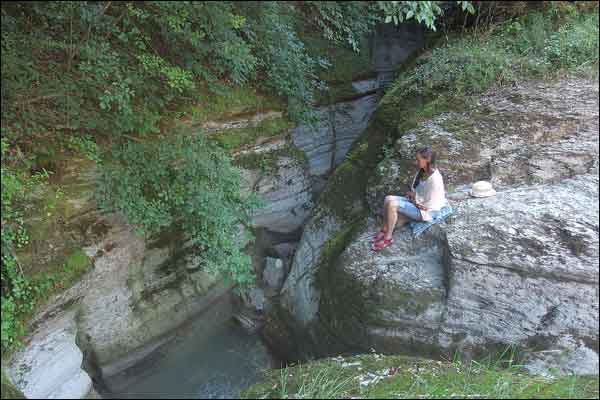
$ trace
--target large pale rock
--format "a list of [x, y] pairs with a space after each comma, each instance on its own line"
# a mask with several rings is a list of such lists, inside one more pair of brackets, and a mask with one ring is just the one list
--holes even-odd
[[[382, 160], [367, 190], [367, 200], [373, 214], [379, 210], [386, 194], [397, 194], [414, 173], [414, 151], [419, 145], [430, 144], [439, 152], [439, 164], [456, 214], [449, 221], [434, 227], [416, 240], [405, 230], [396, 231], [394, 244], [380, 253], [371, 252], [368, 241], [380, 228], [372, 217], [349, 236], [347, 223], [338, 217], [319, 225], [314, 217], [306, 227], [282, 294], [282, 311], [277, 317], [287, 326], [303, 332], [291, 336], [318, 354], [371, 349], [393, 352], [439, 353], [457, 349], [472, 354], [515, 345], [527, 351], [560, 350], [563, 356], [553, 358], [563, 373], [597, 373], [598, 329], [598, 81], [564, 79], [553, 83], [527, 82], [516, 88], [496, 89], [479, 98], [468, 112], [444, 114], [405, 133], [396, 145], [399, 154]], [[474, 200], [463, 194], [472, 182], [481, 179], [493, 180], [498, 196]], [[333, 246], [336, 250], [323, 252]]]
[[313, 206], [311, 182], [303, 164], [295, 158], [287, 156], [281, 156], [277, 158], [274, 170], [269, 172], [247, 171], [245, 175], [252, 188], [265, 202], [265, 207], [256, 211], [252, 219], [252, 226], [259, 228], [266, 228], [274, 232], [289, 233], [295, 231], [301, 227], [307, 218]]
[[[335, 262], [329, 280], [323, 282], [322, 297], [328, 298], [328, 306], [319, 322], [341, 327], [340, 331], [351, 335], [343, 341], [364, 350], [372, 348], [391, 350], [401, 342], [406, 351], [419, 344], [415, 351], [426, 349], [426, 345], [435, 345], [437, 333], [444, 318], [447, 276], [444, 265], [447, 253], [444, 239], [438, 227], [425, 233], [415, 242], [409, 231], [403, 230], [396, 233], [394, 244], [385, 251], [373, 253], [370, 248], [370, 240], [380, 228], [371, 219], [362, 231], [351, 243]], [[351, 305], [341, 315], [337, 310], [346, 302]]]
[[82, 368], [83, 354], [75, 343], [77, 328], [74, 321], [75, 311], [69, 311], [62, 317], [41, 326], [32, 338], [31, 345], [17, 353], [13, 358], [12, 368], [7, 369], [9, 377], [15, 385], [28, 398], [82, 398], [87, 395], [92, 386], [91, 379]]
[[[317, 176], [326, 175], [343, 160], [351, 145], [366, 128], [371, 117], [376, 107], [378, 96], [371, 94], [352, 101], [337, 104], [320, 108], [317, 112], [318, 123], [311, 125], [301, 125], [294, 129], [292, 136], [294, 145], [306, 153], [308, 159], [310, 175]], [[359, 88], [365, 84], [358, 84]]]
[[114, 227], [99, 248], [104, 248], [109, 243], [115, 244], [111, 251], [98, 258], [89, 280], [80, 283], [85, 292], [80, 302], [81, 310], [78, 320], [81, 344], [91, 353], [103, 376], [110, 376], [136, 363], [162, 342], [165, 336], [193, 316], [210, 306], [213, 301], [226, 293], [230, 289], [216, 277], [202, 270], [189, 270], [187, 263], [197, 261], [192, 257], [186, 257], [178, 245], [177, 237], [164, 239], [163, 243], [147, 243], [129, 229], [115, 223]]
[[416, 148], [425, 145], [431, 145], [437, 153], [439, 167], [442, 172], [448, 191], [460, 190], [479, 180], [490, 180], [498, 190], [528, 185], [559, 182], [563, 178], [586, 173], [598, 173], [598, 82], [579, 80], [561, 80], [549, 83], [526, 82], [516, 87], [493, 89], [481, 97], [472, 100], [474, 106], [464, 113], [445, 113], [422, 123], [416, 128], [404, 133], [396, 144], [397, 155], [382, 161], [376, 170], [368, 188], [368, 200], [371, 209], [380, 211], [385, 195], [405, 192], [415, 171], [414, 162]]
[[317, 217], [311, 219], [305, 228], [300, 244], [295, 254], [292, 267], [281, 291], [281, 303], [294, 318], [298, 322], [303, 326], [315, 320], [319, 307], [320, 294], [315, 286], [315, 275], [318, 267], [318, 263], [326, 241], [340, 228], [341, 222], [332, 215], [327, 215], [322, 218]]
[[491, 342], [524, 344], [530, 339], [542, 335], [556, 336], [570, 334], [577, 338], [592, 338], [598, 342], [598, 268], [599, 264], [598, 239], [598, 175], [581, 175], [557, 184], [540, 185], [501, 192], [495, 197], [457, 203], [457, 216], [446, 230], [450, 254], [446, 325], [440, 338], [441, 343], [457, 342], [460, 346], [477, 346]]
[[[296, 305], [313, 304], [312, 312], [293, 316], [311, 332], [311, 341], [320, 332], [328, 332], [333, 338], [322, 337], [320, 342], [344, 343], [338, 349], [348, 348], [366, 351], [372, 347], [386, 352], [409, 351], [421, 353], [458, 349], [479, 353], [498, 345], [514, 344], [526, 349], [534, 344], [537, 349], [553, 349], [557, 339], [568, 335], [592, 345], [587, 351], [579, 346], [579, 354], [589, 356], [598, 342], [598, 235], [598, 176], [585, 175], [556, 184], [518, 189], [499, 193], [493, 198], [467, 200], [455, 203], [456, 214], [449, 223], [434, 227], [416, 240], [406, 229], [396, 232], [394, 244], [380, 253], [373, 253], [369, 247], [369, 240], [379, 228], [372, 219], [331, 266], [321, 266], [330, 270], [318, 289], [319, 304], [297, 301]], [[568, 368], [576, 364], [563, 357], [567, 364], [561, 366], [562, 370], [582, 373], [583, 365], [574, 370]], [[586, 365], [596, 368], [585, 373], [598, 372], [592, 358]], [[578, 219], [571, 218], [577, 212]]]

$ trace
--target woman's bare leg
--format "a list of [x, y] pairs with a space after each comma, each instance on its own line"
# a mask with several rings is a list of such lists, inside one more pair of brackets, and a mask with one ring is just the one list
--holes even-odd
[[382, 224], [381, 231], [385, 233], [388, 232], [388, 208], [393, 204], [393, 196], [385, 196], [384, 201], [383, 224], [382, 222]]
[[385, 240], [389, 240], [392, 236], [396, 223], [398, 219], [397, 208], [393, 203], [388, 203], [384, 213], [386, 217], [385, 232]]
[[395, 227], [401, 227], [405, 225], [409, 220], [407, 216], [398, 213], [397, 208], [392, 202], [386, 204], [384, 215], [384, 227], [385, 235], [384, 239], [388, 240], [392, 237]]

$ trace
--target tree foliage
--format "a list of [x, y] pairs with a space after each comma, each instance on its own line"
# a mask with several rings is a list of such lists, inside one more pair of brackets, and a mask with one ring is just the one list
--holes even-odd
[[232, 167], [230, 158], [221, 148], [199, 136], [178, 135], [173, 139], [140, 143], [130, 142], [117, 146], [113, 151], [113, 159], [103, 165], [98, 196], [99, 203], [106, 211], [121, 211], [142, 234], [148, 237], [159, 234], [166, 229], [175, 227], [182, 232], [201, 259], [202, 266], [229, 279], [244, 288], [253, 283], [253, 275], [249, 257], [243, 253], [244, 244], [251, 238], [248, 228], [251, 213], [260, 204], [254, 195], [242, 195], [241, 190], [241, 177], [239, 171]]
[[331, 39], [343, 39], [356, 48], [357, 38], [369, 29], [376, 17], [363, 12], [370, 7], [365, 2], [297, 4], [292, 2], [164, 2], [67, 1], [63, 2], [2, 2], [2, 123], [12, 123], [17, 128], [12, 131], [34, 135], [41, 130], [52, 131], [87, 132], [115, 135], [126, 133], [146, 134], [158, 131], [158, 123], [165, 109], [172, 109], [183, 102], [193, 102], [199, 93], [218, 93], [226, 86], [266, 83], [266, 88], [289, 103], [291, 119], [301, 119], [312, 104], [314, 90], [321, 87], [316, 72], [326, 64], [319, 57], [314, 58], [307, 53], [297, 31], [309, 15], [315, 28]]
[[1, 330], [1, 343], [2, 351], [13, 348], [17, 345], [17, 341], [24, 331], [19, 316], [32, 310], [35, 302], [35, 292], [38, 290], [23, 273], [15, 254], [17, 249], [27, 244], [29, 239], [25, 229], [21, 204], [29, 200], [34, 188], [44, 183], [48, 175], [44, 172], [31, 175], [24, 174], [6, 165], [4, 161], [10, 158], [8, 143], [2, 138], [0, 152], [3, 162], [1, 168], [1, 213], [2, 217], [1, 230], [1, 290], [0, 288], [2, 313]]
[[[309, 55], [297, 31], [307, 25], [328, 39], [358, 50], [358, 41], [386, 16], [397, 23], [413, 17], [435, 30], [434, 19], [442, 12], [436, 2], [315, 2], [164, 2], [66, 1], [62, 2], [2, 2], [2, 123], [15, 125], [12, 131], [35, 135], [42, 131], [59, 131], [113, 135], [127, 133], [146, 134], [158, 132], [160, 119], [166, 109], [173, 109], [186, 102], [194, 102], [200, 93], [218, 93], [227, 85], [260, 85], [288, 102], [290, 117], [294, 120], [304, 120], [314, 101], [314, 92], [324, 87], [316, 76], [327, 64], [322, 56]], [[470, 2], [459, 2], [465, 8], [471, 8]]]
[[[449, 3], [440, 1], [377, 1], [377, 3], [385, 15], [385, 22], [388, 23], [392, 22], [396, 25], [410, 19], [414, 19], [423, 24], [431, 30], [436, 31], [436, 27], [435, 22], [437, 18], [443, 14], [442, 3]], [[471, 1], [456, 1], [462, 10], [471, 13], [476, 13]]]

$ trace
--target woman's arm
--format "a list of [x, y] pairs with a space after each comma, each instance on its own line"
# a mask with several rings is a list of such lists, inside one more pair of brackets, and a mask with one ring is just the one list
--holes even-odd
[[416, 204], [416, 192], [415, 194], [416, 183], [419, 176], [419, 171], [417, 171], [413, 178], [413, 179], [409, 187], [409, 191], [406, 193], [406, 197], [414, 204]]

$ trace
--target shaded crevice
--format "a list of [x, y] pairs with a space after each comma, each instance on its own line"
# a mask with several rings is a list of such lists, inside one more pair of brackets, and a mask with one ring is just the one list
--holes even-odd
[[[90, 392], [94, 391], [99, 394], [108, 393], [110, 392], [103, 378], [102, 372], [98, 362], [97, 355], [90, 342], [90, 336], [82, 332], [78, 329], [75, 338], [75, 343], [82, 353], [83, 359], [81, 369], [87, 373], [92, 382], [92, 388]], [[77, 314], [76, 320], [79, 318]]]

